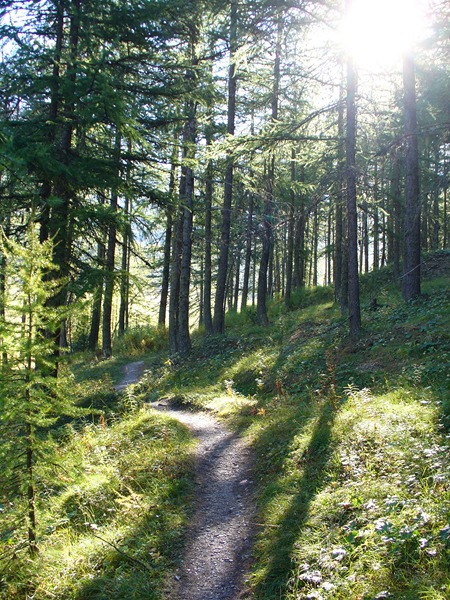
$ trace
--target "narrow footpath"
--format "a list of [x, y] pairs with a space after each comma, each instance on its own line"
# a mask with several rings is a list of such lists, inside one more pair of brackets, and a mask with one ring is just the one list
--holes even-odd
[[[248, 442], [229, 430], [222, 424], [206, 413], [175, 409], [162, 402], [149, 405], [155, 409], [164, 411], [189, 427], [198, 441], [196, 459], [196, 481], [197, 485], [195, 508], [187, 536], [185, 549], [181, 564], [168, 591], [168, 599], [173, 600], [236, 600], [248, 597], [246, 590], [246, 580], [249, 573], [255, 514], [251, 476], [252, 454]], [[122, 390], [139, 379], [145, 369], [143, 361], [127, 364], [124, 377], [117, 389]]]

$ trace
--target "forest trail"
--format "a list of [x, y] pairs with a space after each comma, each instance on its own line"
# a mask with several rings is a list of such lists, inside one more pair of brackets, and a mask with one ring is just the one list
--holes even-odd
[[137, 361], [125, 365], [124, 373], [119, 384], [114, 387], [118, 391], [123, 391], [127, 386], [137, 382], [141, 377], [144, 371], [144, 361]]
[[[248, 442], [229, 430], [222, 424], [206, 413], [175, 409], [165, 402], [157, 402], [150, 405], [154, 409], [164, 411], [189, 427], [198, 441], [196, 452], [196, 496], [195, 509], [188, 533], [182, 562], [169, 585], [168, 597], [172, 600], [235, 600], [246, 597], [245, 582], [250, 565], [255, 505], [253, 497], [251, 473], [253, 460]], [[127, 364], [123, 379], [116, 389], [121, 390], [141, 378], [145, 364], [141, 361]]]

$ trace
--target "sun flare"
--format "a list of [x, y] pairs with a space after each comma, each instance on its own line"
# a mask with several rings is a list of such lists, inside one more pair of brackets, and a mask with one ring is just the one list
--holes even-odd
[[425, 10], [423, 0], [353, 0], [352, 5], [343, 22], [341, 30], [342, 43], [347, 53], [352, 55], [360, 67], [373, 70], [391, 67], [400, 61], [403, 52], [416, 42], [421, 36], [426, 26]]

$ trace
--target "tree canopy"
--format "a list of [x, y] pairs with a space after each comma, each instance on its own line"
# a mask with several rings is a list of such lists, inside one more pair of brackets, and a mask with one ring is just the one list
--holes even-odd
[[[4, 2], [1, 14], [1, 221], [6, 237], [25, 246], [24, 227], [32, 220], [42, 243], [52, 239], [52, 265], [46, 277], [65, 281], [46, 303], [55, 309], [83, 299], [84, 310], [70, 315], [53, 335], [56, 345], [99, 347], [109, 357], [116, 334], [121, 336], [132, 323], [141, 324], [157, 317], [161, 327], [169, 326], [172, 353], [189, 353], [191, 327], [199, 323], [207, 334], [225, 332], [225, 311], [249, 310], [254, 303], [259, 323], [267, 324], [266, 302], [275, 296], [285, 297], [288, 306], [294, 291], [304, 286], [333, 285], [344, 314], [350, 309], [350, 331], [357, 337], [361, 324], [358, 315], [358, 274], [391, 263], [407, 301], [419, 294], [421, 253], [448, 246], [448, 210], [447, 201], [449, 146], [447, 14], [437, 1], [428, 3], [422, 17], [427, 26], [418, 31], [411, 15], [381, 7], [362, 10], [358, 2], [259, 2], [145, 1], [92, 3], [75, 0], [17, 1]], [[370, 21], [386, 31], [385, 52], [370, 50]], [[411, 57], [402, 70], [399, 48]], [[2, 287], [9, 287], [5, 271]]]

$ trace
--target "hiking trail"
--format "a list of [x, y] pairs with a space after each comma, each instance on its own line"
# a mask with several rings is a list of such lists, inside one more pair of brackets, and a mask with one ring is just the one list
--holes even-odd
[[[162, 400], [148, 405], [153, 409], [163, 411], [189, 427], [198, 442], [196, 449], [196, 495], [193, 517], [188, 530], [181, 564], [176, 571], [170, 585], [167, 598], [171, 600], [235, 600], [247, 597], [246, 584], [250, 566], [252, 541], [254, 536], [253, 525], [255, 514], [252, 475], [252, 453], [249, 443], [207, 413], [171, 407], [169, 402]], [[122, 391], [129, 385], [138, 381], [145, 371], [144, 361], [127, 364], [124, 376], [115, 389]]]

